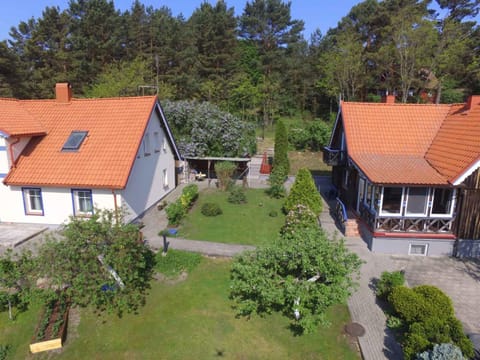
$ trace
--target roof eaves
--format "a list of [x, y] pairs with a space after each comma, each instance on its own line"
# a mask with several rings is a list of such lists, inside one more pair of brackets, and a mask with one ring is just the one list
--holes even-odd
[[460, 185], [464, 180], [479, 168], [480, 168], [480, 156], [479, 156], [468, 166], [459, 174], [457, 176], [450, 179], [449, 182], [456, 186]]

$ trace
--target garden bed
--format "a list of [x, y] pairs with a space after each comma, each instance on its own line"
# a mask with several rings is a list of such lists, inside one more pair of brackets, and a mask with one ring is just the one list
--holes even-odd
[[35, 353], [61, 348], [65, 339], [68, 317], [69, 304], [63, 298], [58, 300], [52, 301], [46, 304], [45, 308], [41, 315], [35, 331], [35, 334], [30, 345], [30, 352]]

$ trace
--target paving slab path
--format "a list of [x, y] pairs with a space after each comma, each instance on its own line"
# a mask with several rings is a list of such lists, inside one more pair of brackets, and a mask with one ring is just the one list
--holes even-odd
[[[374, 283], [381, 275], [383, 271], [404, 270], [407, 284], [412, 287], [425, 284], [437, 286], [441, 289], [452, 299], [456, 315], [463, 324], [465, 332], [473, 339], [477, 339], [476, 348], [480, 345], [480, 278], [480, 260], [466, 260], [444, 257], [426, 257], [402, 255], [389, 255], [370, 252], [367, 245], [361, 237], [345, 237], [346, 246], [360, 257], [365, 262], [361, 269], [361, 274], [358, 291], [354, 292], [348, 301], [352, 321], [360, 323], [365, 329], [365, 335], [358, 338], [364, 359], [368, 360], [387, 359], [403, 359], [401, 348], [386, 325], [386, 318], [375, 296]], [[336, 204], [327, 198], [331, 187], [330, 179], [326, 177], [317, 177], [316, 183], [324, 201], [324, 207], [320, 219], [322, 227], [329, 233], [341, 236], [340, 232], [330, 213], [330, 209]]]

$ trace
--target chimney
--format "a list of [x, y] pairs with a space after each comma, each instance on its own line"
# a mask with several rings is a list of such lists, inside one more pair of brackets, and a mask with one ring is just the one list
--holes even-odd
[[472, 95], [468, 98], [467, 102], [466, 107], [469, 111], [470, 110], [475, 107], [480, 105], [480, 95]]
[[382, 102], [384, 103], [391, 104], [395, 104], [395, 95], [393, 95], [387, 94], [387, 95], [382, 97]]
[[55, 88], [56, 96], [56, 102], [59, 103], [68, 103], [70, 102], [72, 98], [72, 94], [71, 85], [68, 83], [57, 83]]

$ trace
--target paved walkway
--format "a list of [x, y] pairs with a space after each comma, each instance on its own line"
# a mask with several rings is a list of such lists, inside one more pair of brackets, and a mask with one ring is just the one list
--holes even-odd
[[[192, 240], [174, 237], [167, 237], [168, 247], [173, 249], [186, 250], [200, 253], [211, 256], [222, 256], [231, 257], [246, 250], [251, 250], [255, 248], [254, 246], [238, 245]], [[165, 210], [158, 211], [154, 206], [142, 216], [141, 220], [145, 226], [142, 229], [145, 239], [150, 247], [155, 250], [163, 249], [163, 236], [158, 235], [158, 232], [167, 228], [168, 222], [166, 216]], [[163, 199], [170, 203], [178, 199], [182, 191], [186, 184], [182, 184], [169, 194]], [[208, 187], [208, 181], [196, 182], [200, 190]]]
[[[408, 284], [412, 286], [427, 284], [438, 286], [452, 298], [457, 315], [464, 325], [466, 332], [472, 334], [480, 334], [480, 312], [478, 308], [480, 296], [480, 262], [466, 261], [443, 257], [436, 258], [428, 257], [401, 256], [387, 255], [370, 252], [365, 242], [359, 237], [350, 237], [345, 239], [347, 247], [359, 255], [365, 262], [361, 269], [361, 275], [359, 279], [359, 287], [348, 300], [352, 321], [359, 323], [366, 329], [365, 335], [359, 338], [360, 345], [364, 359], [368, 360], [387, 359], [402, 359], [401, 349], [386, 326], [386, 318], [376, 300], [373, 287], [373, 282], [378, 279], [383, 271], [404, 270]], [[232, 256], [247, 249], [253, 249], [252, 246], [233, 245], [182, 239], [178, 238], [168, 238], [170, 248], [193, 251], [213, 256]], [[159, 231], [167, 227], [165, 210], [159, 211], [155, 208], [151, 208], [141, 219], [144, 225], [142, 231], [149, 245], [155, 249], [163, 249], [163, 237], [158, 235]], [[324, 210], [320, 217], [322, 227], [329, 233], [333, 235], [341, 236], [329, 212], [331, 204], [325, 200], [331, 185], [329, 178], [320, 177], [315, 180], [324, 200]], [[186, 185], [181, 185], [165, 198], [168, 202], [175, 201], [181, 194], [182, 189]], [[208, 181], [195, 183], [202, 189], [208, 187]], [[27, 246], [29, 242], [18, 247]]]
[[[461, 320], [467, 334], [476, 339], [480, 338], [480, 313], [478, 309], [480, 304], [480, 261], [466, 260], [444, 257], [425, 257], [394, 255], [388, 255], [371, 252], [361, 237], [349, 237], [345, 239], [347, 247], [358, 255], [366, 263], [362, 266], [358, 289], [348, 300], [352, 321], [359, 323], [365, 328], [366, 332], [359, 340], [363, 355], [366, 360], [389, 359], [403, 359], [401, 348], [386, 325], [386, 318], [376, 300], [373, 283], [378, 279], [383, 271], [404, 270], [408, 286], [416, 286], [426, 284], [437, 286], [452, 298], [456, 315]], [[332, 204], [325, 200], [331, 187], [329, 178], [317, 178], [316, 182], [322, 194], [324, 201], [324, 210], [320, 217], [322, 227], [331, 234], [340, 234], [338, 229], [329, 212]]]

